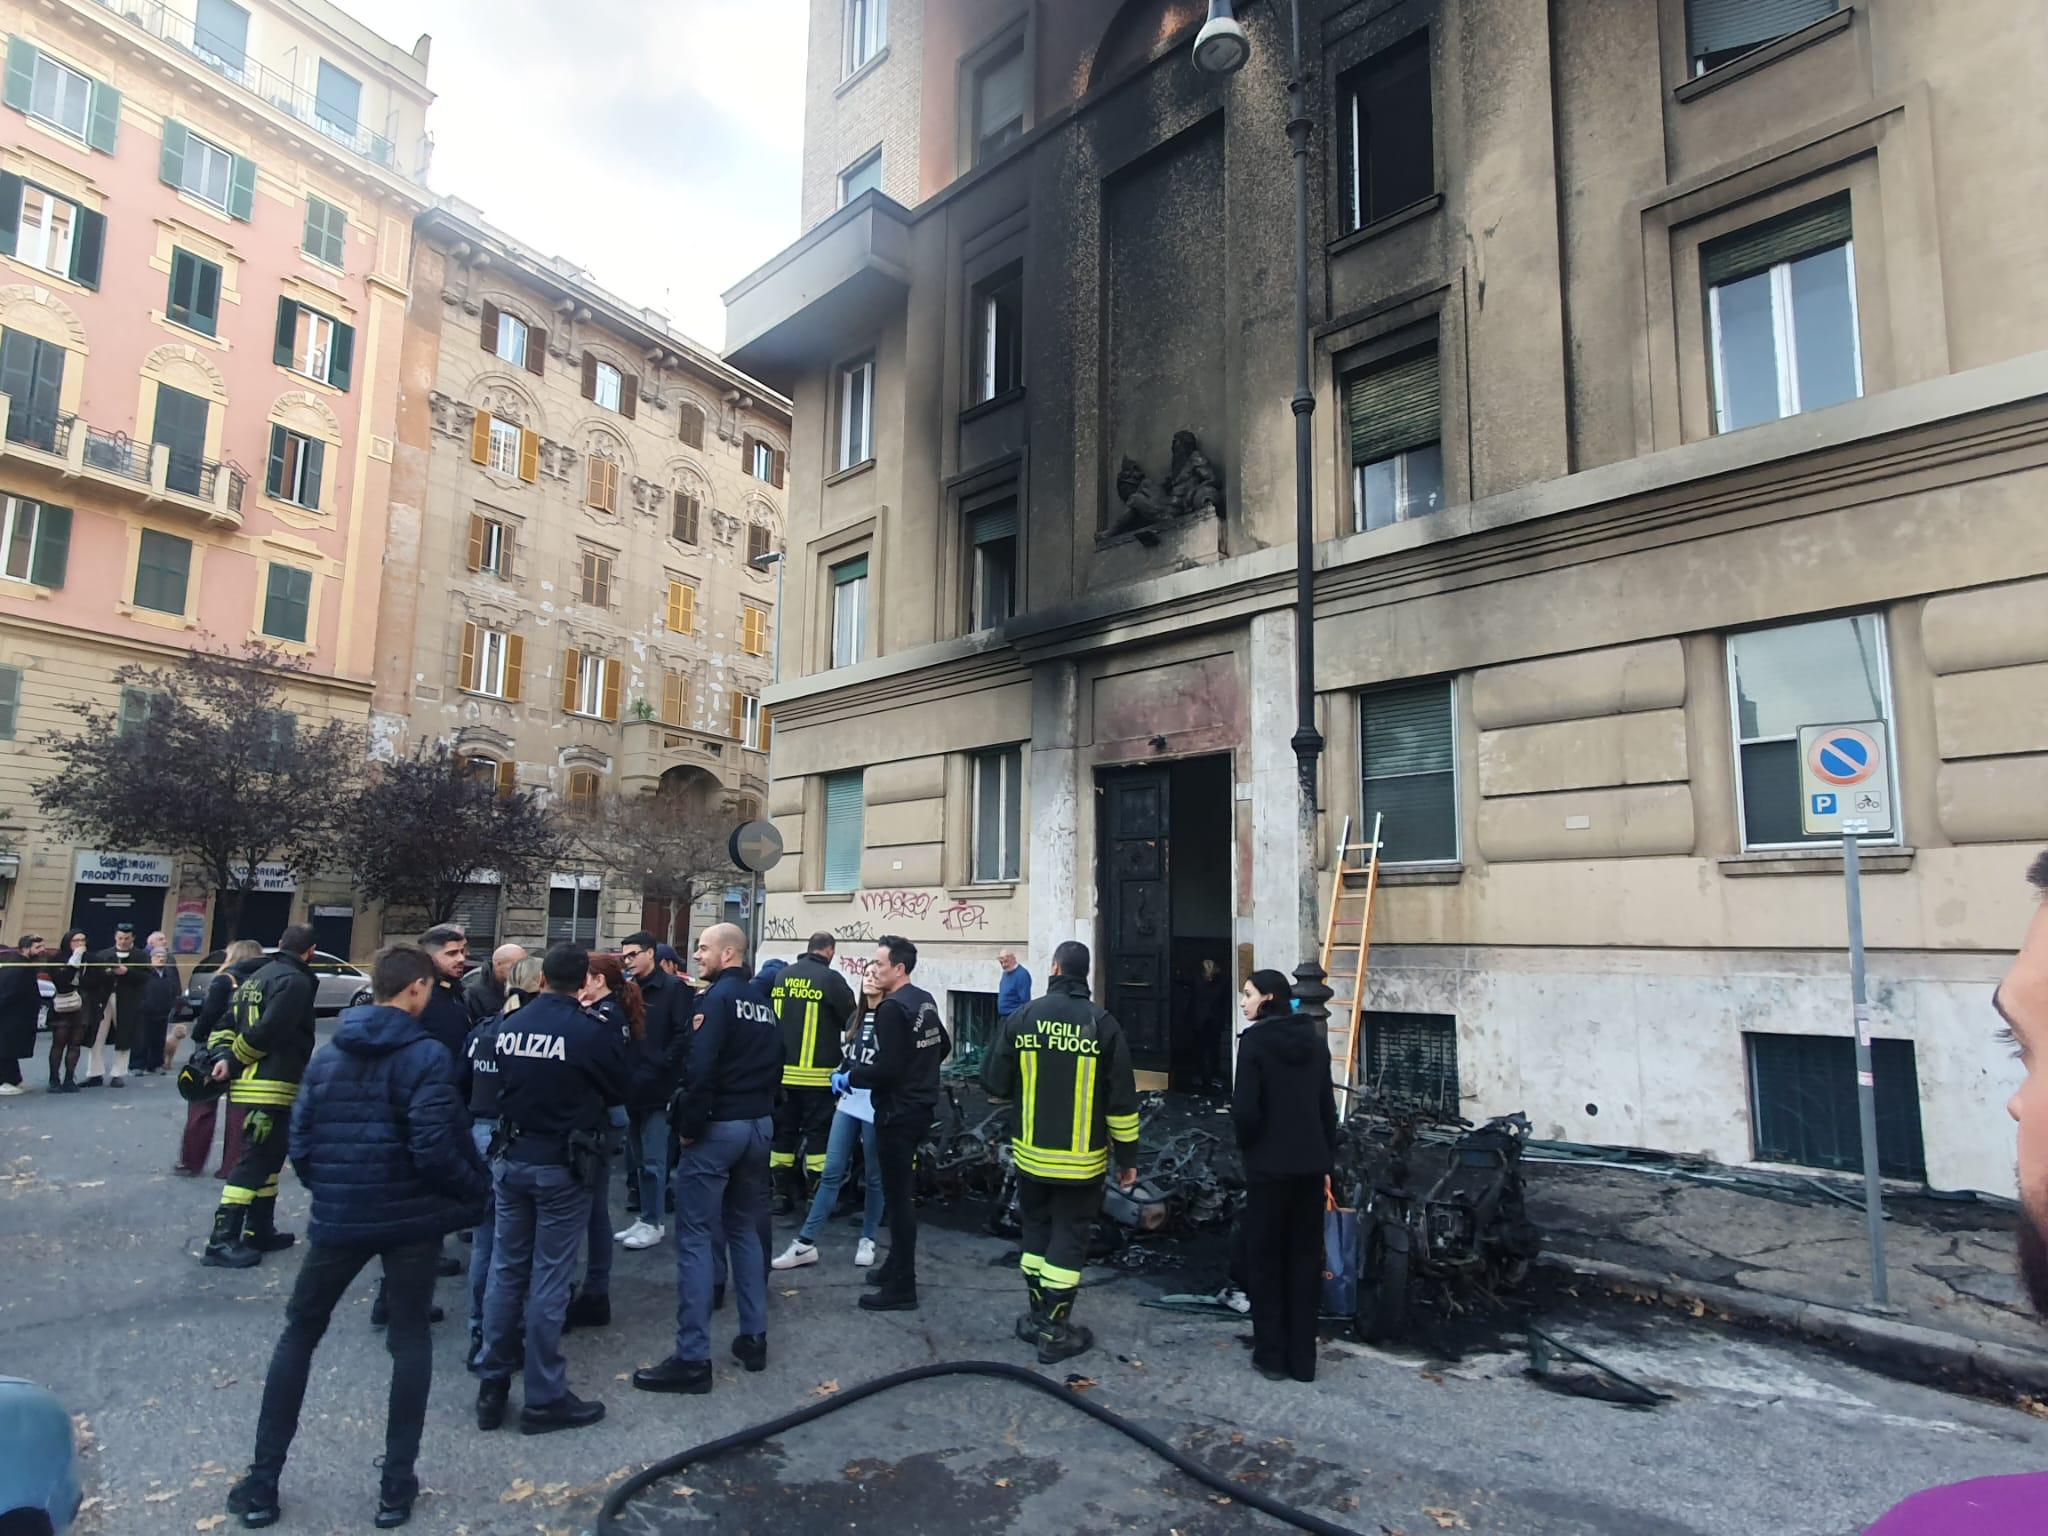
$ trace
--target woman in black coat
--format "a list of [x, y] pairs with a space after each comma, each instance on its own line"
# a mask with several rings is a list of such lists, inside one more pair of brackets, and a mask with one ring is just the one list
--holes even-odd
[[76, 1072], [90, 1011], [90, 999], [97, 995], [90, 986], [87, 959], [87, 935], [81, 930], [74, 930], [64, 935], [49, 973], [56, 989], [50, 1005], [51, 1041], [49, 1056], [49, 1087], [51, 1092], [78, 1092]]
[[1231, 1111], [1247, 1179], [1247, 1200], [1241, 1219], [1254, 1330], [1253, 1365], [1268, 1379], [1314, 1380], [1323, 1260], [1327, 1178], [1335, 1164], [1337, 1128], [1330, 1055], [1321, 1029], [1293, 1012], [1288, 978], [1276, 970], [1259, 970], [1242, 987], [1242, 1011], [1251, 1024], [1240, 1037]]

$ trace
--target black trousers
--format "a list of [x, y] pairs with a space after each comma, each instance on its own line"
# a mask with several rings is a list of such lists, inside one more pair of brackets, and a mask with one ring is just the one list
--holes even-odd
[[912, 1120], [877, 1125], [878, 1149], [890, 1237], [890, 1252], [882, 1266], [885, 1288], [895, 1290], [915, 1290], [917, 1222], [914, 1204], [914, 1162], [916, 1149], [929, 1128], [929, 1121]]
[[1300, 1381], [1313, 1381], [1324, 1257], [1323, 1219], [1326, 1206], [1324, 1175], [1316, 1174], [1247, 1182], [1247, 1199], [1241, 1219], [1244, 1238], [1247, 1290], [1252, 1306], [1254, 1362], [1284, 1371]]
[[[245, 1105], [241, 1148], [226, 1181], [221, 1202], [225, 1205], [249, 1205], [259, 1198], [275, 1198], [279, 1177], [287, 1157], [292, 1104]], [[267, 1120], [257, 1120], [259, 1113]]]
[[830, 1130], [836, 1107], [829, 1088], [786, 1088], [776, 1111], [770, 1162], [773, 1170], [800, 1169], [807, 1175], [821, 1174], [825, 1165]]
[[258, 1422], [252, 1470], [274, 1478], [282, 1471], [298, 1422], [313, 1357], [337, 1303], [370, 1260], [381, 1257], [389, 1320], [386, 1343], [393, 1359], [383, 1472], [386, 1483], [400, 1482], [413, 1476], [430, 1388], [432, 1361], [429, 1315], [440, 1243], [433, 1240], [382, 1250], [309, 1246], [286, 1308], [286, 1324], [274, 1350], [266, 1380]]
[[1083, 1181], [1043, 1180], [1019, 1173], [1018, 1193], [1023, 1249], [1021, 1268], [1028, 1279], [1036, 1279], [1049, 1291], [1071, 1291], [1080, 1285], [1093, 1224], [1102, 1207], [1103, 1180], [1099, 1177]]

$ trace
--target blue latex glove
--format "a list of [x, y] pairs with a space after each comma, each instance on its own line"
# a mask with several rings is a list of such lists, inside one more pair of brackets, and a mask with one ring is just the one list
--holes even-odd
[[830, 1088], [835, 1097], [842, 1097], [848, 1094], [851, 1090], [848, 1072], [843, 1069], [832, 1073], [830, 1080]]

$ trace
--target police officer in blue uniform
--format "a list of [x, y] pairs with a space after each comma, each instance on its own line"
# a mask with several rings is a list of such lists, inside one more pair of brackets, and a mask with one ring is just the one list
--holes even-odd
[[588, 951], [572, 942], [550, 947], [542, 962], [543, 991], [506, 1020], [496, 1039], [499, 1128], [492, 1145], [496, 1210], [492, 1259], [485, 1297], [477, 1420], [480, 1429], [493, 1430], [504, 1421], [512, 1370], [521, 1364], [518, 1339], [524, 1322], [524, 1396], [519, 1425], [527, 1435], [586, 1426], [603, 1418], [603, 1404], [578, 1398], [569, 1389], [559, 1342], [589, 1211], [609, 1107], [626, 1101], [632, 1069], [617, 1031], [580, 1006], [576, 996], [588, 980]]
[[683, 1146], [677, 1172], [678, 1325], [675, 1352], [666, 1362], [634, 1372], [633, 1386], [650, 1392], [707, 1393], [713, 1388], [709, 1328], [713, 1302], [715, 1251], [722, 1243], [729, 1258], [740, 1329], [731, 1354], [750, 1372], [766, 1368], [766, 1303], [769, 1160], [783, 1060], [781, 1029], [768, 995], [747, 963], [745, 934], [729, 923], [706, 928], [695, 951], [700, 973], [710, 984], [697, 1000], [689, 1028], [676, 1043], [686, 1054], [670, 1116]]

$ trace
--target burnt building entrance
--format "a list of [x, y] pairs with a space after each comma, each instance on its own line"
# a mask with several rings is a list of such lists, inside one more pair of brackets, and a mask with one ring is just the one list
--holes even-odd
[[[1226, 754], [1098, 772], [1099, 903], [1102, 916], [1101, 1001], [1119, 1020], [1129, 1039], [1138, 1071], [1167, 1074], [1174, 1088], [1194, 1090], [1228, 1076], [1229, 1009], [1234, 1005], [1232, 964], [1234, 831], [1231, 761]], [[1214, 959], [1221, 980], [1204, 990], [1201, 961]]]

